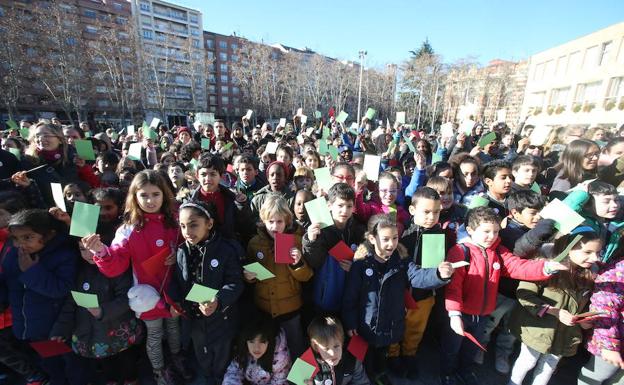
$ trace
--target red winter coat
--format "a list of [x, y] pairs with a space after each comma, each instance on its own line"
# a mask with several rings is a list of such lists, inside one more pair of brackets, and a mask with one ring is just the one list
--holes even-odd
[[[99, 255], [93, 258], [101, 272], [107, 277], [112, 278], [124, 273], [132, 263], [133, 274], [135, 283], [150, 285], [160, 293], [166, 292], [175, 266], [167, 266], [163, 265], [161, 270], [151, 274], [144, 269], [142, 263], [151, 257], [168, 248], [174, 253], [177, 248], [179, 237], [179, 229], [165, 227], [163, 214], [144, 214], [145, 225], [140, 230], [131, 225], [124, 224], [118, 229], [110, 247]], [[149, 320], [170, 317], [170, 312], [167, 308], [163, 296], [155, 308], [140, 315], [141, 320]]]
[[[8, 305], [5, 310], [0, 312], [0, 330], [7, 328], [12, 326], [12, 316], [11, 311]], [[2, 260], [4, 257], [4, 245], [9, 235], [7, 228], [0, 228], [0, 270], [2, 269], [1, 264], [2, 266]]]
[[[501, 276], [528, 281], [538, 281], [550, 278], [544, 272], [544, 260], [526, 260], [514, 255], [506, 248], [500, 244], [500, 237], [490, 248], [486, 249], [468, 242], [463, 244], [468, 248], [470, 256], [470, 266], [462, 267], [455, 270], [450, 282], [445, 289], [445, 304], [447, 311], [459, 311], [466, 314], [481, 316], [491, 314], [495, 308], [499, 282]], [[448, 251], [447, 262], [457, 262], [466, 260], [461, 245], [455, 245]]]

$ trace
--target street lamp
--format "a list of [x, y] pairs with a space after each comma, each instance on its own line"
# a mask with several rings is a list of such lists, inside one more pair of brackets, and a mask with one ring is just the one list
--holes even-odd
[[358, 124], [361, 120], [361, 98], [362, 80], [364, 64], [364, 60], [367, 54], [367, 51], [361, 51], [363, 50], [359, 51], [360, 69], [359, 81], [358, 94], [357, 120]]

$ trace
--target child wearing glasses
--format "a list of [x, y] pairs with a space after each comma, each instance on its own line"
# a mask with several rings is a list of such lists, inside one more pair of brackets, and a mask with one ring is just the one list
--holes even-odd
[[378, 184], [378, 197], [364, 203], [363, 192], [359, 189], [356, 194], [356, 216], [362, 223], [367, 223], [370, 217], [377, 214], [390, 214], [395, 216], [400, 237], [406, 224], [409, 220], [409, 213], [402, 207], [396, 204], [396, 199], [398, 195], [399, 183], [393, 174], [387, 172], [383, 172], [379, 175]]

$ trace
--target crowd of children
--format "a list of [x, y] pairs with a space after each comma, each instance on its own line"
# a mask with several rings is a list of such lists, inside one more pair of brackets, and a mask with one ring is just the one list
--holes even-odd
[[[537, 144], [529, 126], [516, 133], [502, 123], [488, 129], [478, 124], [466, 131], [453, 124], [429, 135], [400, 124], [374, 127], [375, 121], [365, 118], [349, 130], [332, 116], [307, 125], [298, 114], [290, 124], [252, 126], [246, 117], [228, 129], [224, 120], [170, 128], [158, 123], [119, 133], [111, 129], [95, 135], [86, 123], [75, 129], [44, 121], [3, 132], [0, 163], [0, 309], [0, 373], [31, 385], [138, 384], [140, 362], [148, 362], [157, 385], [188, 383], [199, 375], [205, 384], [252, 385], [343, 385], [390, 384], [397, 379], [417, 380], [421, 376], [417, 352], [426, 334], [439, 349], [439, 383], [477, 385], [486, 346], [493, 348], [495, 367], [509, 385], [521, 385], [532, 371], [531, 385], [547, 385], [561, 360], [587, 351], [588, 362], [578, 370], [578, 385], [617, 383], [624, 377], [624, 239], [624, 217], [619, 190], [624, 174], [624, 140], [619, 132], [596, 142], [576, 127], [557, 131]], [[76, 232], [90, 219], [84, 207], [97, 207], [94, 226], [85, 233]], [[560, 211], [547, 210], [553, 202]]]

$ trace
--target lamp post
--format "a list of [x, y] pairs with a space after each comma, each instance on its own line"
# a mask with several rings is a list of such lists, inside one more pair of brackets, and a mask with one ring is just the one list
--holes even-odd
[[367, 54], [367, 51], [361, 51], [363, 50], [359, 51], [360, 69], [359, 79], [358, 96], [357, 118], [358, 125], [361, 120], [361, 97], [362, 81], [364, 64], [364, 60]]

